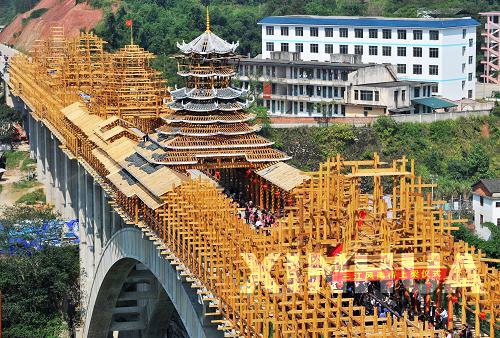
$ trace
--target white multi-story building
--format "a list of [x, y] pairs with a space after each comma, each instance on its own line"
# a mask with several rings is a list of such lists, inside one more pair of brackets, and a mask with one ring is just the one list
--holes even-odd
[[476, 231], [481, 238], [488, 239], [492, 232], [486, 227], [482, 225], [485, 223], [493, 223], [494, 226], [500, 226], [500, 179], [482, 179], [472, 186], [473, 197], [472, 198], [474, 214], [474, 223]]
[[304, 61], [330, 61], [331, 54], [360, 54], [363, 63], [384, 63], [393, 64], [397, 70], [399, 80], [414, 81], [425, 81], [438, 83], [433, 88], [433, 94], [454, 100], [475, 97], [476, 39], [476, 26], [480, 23], [471, 18], [421, 19], [393, 18], [298, 16], [267, 16], [258, 22], [262, 27], [262, 57], [269, 60], [272, 51], [300, 52], [300, 59]]

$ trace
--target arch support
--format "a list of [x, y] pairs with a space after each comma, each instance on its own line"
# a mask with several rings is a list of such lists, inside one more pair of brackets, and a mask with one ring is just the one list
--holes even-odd
[[[136, 228], [124, 228], [114, 234], [102, 251], [88, 295], [88, 302], [86, 307], [84, 333], [85, 337], [107, 338], [110, 330], [117, 325], [116, 320], [116, 315], [122, 307], [116, 307], [120, 301], [127, 306], [127, 294], [132, 294], [138, 290], [127, 291], [127, 287], [134, 283], [150, 283], [146, 280], [153, 278], [159, 285], [160, 291], [152, 294], [155, 299], [154, 306], [144, 306], [149, 315], [149, 320], [145, 320], [145, 326], [141, 332], [147, 337], [156, 337], [165, 336], [167, 328], [158, 323], [168, 323], [168, 318], [178, 315], [189, 337], [198, 338], [208, 338], [223, 337], [222, 333], [204, 317], [205, 310], [198, 300], [196, 289], [192, 289], [190, 284], [184, 282], [179, 278], [175, 269], [164, 259], [160, 255], [153, 242], [144, 237], [141, 231]], [[139, 265], [141, 270], [136, 270]]]

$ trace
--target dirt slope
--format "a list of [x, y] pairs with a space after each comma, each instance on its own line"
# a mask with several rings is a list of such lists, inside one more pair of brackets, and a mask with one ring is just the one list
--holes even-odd
[[[17, 16], [15, 20], [0, 33], [0, 42], [14, 45], [19, 49], [25, 51], [30, 50], [36, 40], [46, 38], [49, 34], [51, 26], [64, 26], [65, 30], [66, 36], [75, 36], [79, 34], [80, 30], [88, 30], [94, 28], [103, 17], [103, 11], [99, 9], [94, 9], [84, 3], [76, 5], [76, 0], [42, 0], [34, 9], [30, 11]], [[48, 8], [48, 11], [43, 14], [40, 18], [30, 19], [24, 26], [22, 23], [22, 18], [28, 18], [32, 11], [41, 8]]]

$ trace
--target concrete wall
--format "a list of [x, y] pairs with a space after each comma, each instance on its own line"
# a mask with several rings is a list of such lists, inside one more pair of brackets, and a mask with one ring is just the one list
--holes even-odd
[[[491, 231], [486, 227], [481, 225], [486, 222], [490, 222], [496, 225], [500, 217], [500, 207], [495, 206], [497, 202], [500, 203], [500, 198], [494, 198], [486, 196], [482, 196], [483, 198], [483, 205], [481, 206], [480, 200], [481, 196], [473, 192], [472, 206], [474, 211], [474, 223], [477, 233], [480, 237], [484, 239], [488, 239], [491, 235]], [[483, 221], [481, 224], [481, 214], [483, 217]]]

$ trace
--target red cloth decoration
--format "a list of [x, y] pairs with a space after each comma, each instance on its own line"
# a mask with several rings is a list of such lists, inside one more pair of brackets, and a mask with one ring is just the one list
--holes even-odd
[[281, 196], [280, 195], [280, 192], [278, 191], [277, 191], [273, 194], [277, 197]]
[[267, 184], [263, 184], [262, 187], [265, 191], [266, 190], [268, 189], [268, 185]]
[[451, 298], [452, 302], [453, 303], [457, 303], [458, 301], [458, 297], [456, 296], [452, 296], [452, 300]]
[[358, 228], [360, 228], [364, 222], [365, 218], [366, 218], [367, 214], [365, 210], [361, 210], [358, 212], [358, 216], [360, 219], [358, 221]]
[[127, 19], [126, 22], [126, 26], [128, 27], [132, 27], [133, 22], [132, 19]]
[[479, 315], [479, 317], [481, 320], [485, 320], [486, 318], [486, 314], [483, 310]]
[[337, 247], [332, 247], [329, 251], [327, 255], [329, 257], [333, 257], [338, 255], [343, 249], [343, 245], [342, 243], [336, 246]]

